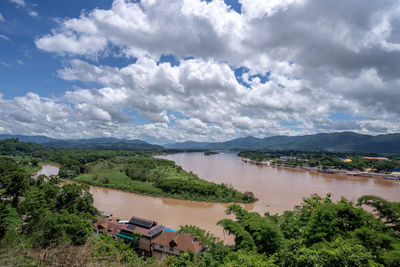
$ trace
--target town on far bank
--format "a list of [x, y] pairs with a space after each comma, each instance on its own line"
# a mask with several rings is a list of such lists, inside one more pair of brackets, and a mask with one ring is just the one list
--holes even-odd
[[400, 156], [392, 154], [366, 154], [344, 153], [322, 152], [287, 151], [241, 151], [238, 155], [245, 162], [256, 164], [272, 166], [278, 166], [292, 168], [296, 168], [325, 173], [354, 176], [377, 177], [381, 177], [390, 180], [400, 180]]

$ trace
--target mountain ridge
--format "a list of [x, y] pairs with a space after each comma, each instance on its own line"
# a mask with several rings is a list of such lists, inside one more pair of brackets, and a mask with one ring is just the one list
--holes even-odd
[[114, 137], [104, 138], [76, 139], [56, 139], [45, 136], [40, 135], [36, 136], [20, 135], [0, 134], [0, 139], [17, 139], [23, 142], [31, 142], [39, 144], [46, 147], [61, 148], [85, 148], [108, 149], [163, 149], [163, 147], [158, 145], [151, 144], [142, 140], [136, 139], [132, 140], [113, 138]]
[[353, 132], [337, 132], [335, 133], [321, 133], [309, 135], [297, 136], [276, 136], [261, 138], [252, 137], [252, 136], [235, 139], [223, 142], [193, 142], [191, 141], [179, 143], [167, 144], [163, 145], [165, 148], [194, 149], [198, 148], [215, 150], [222, 149], [254, 150], [266, 149], [273, 150], [287, 150], [310, 151], [341, 152], [379, 153], [400, 153], [400, 133], [390, 134], [383, 134], [375, 136], [355, 133]]
[[33, 142], [47, 147], [62, 148], [85, 148], [108, 149], [197, 149], [224, 150], [234, 149], [239, 150], [286, 150], [309, 151], [342, 152], [377, 153], [395, 153], [400, 154], [400, 133], [384, 134], [375, 136], [350, 132], [337, 132], [333, 133], [322, 133], [299, 136], [274, 136], [262, 138], [258, 138], [251, 136], [243, 137], [221, 142], [202, 142], [190, 141], [167, 144], [162, 146], [152, 144], [142, 140], [137, 139], [133, 140], [121, 139], [111, 137], [101, 138], [79, 139], [56, 139], [41, 135], [34, 136], [20, 135], [0, 134], [0, 139], [13, 138], [17, 138], [21, 141], [26, 142]]

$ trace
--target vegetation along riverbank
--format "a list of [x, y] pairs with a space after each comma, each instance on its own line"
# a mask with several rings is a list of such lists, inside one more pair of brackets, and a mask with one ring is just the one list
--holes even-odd
[[355, 176], [360, 176], [373, 177], [378, 176], [395, 179], [400, 176], [400, 156], [395, 154], [366, 154], [344, 153], [310, 152], [286, 151], [241, 151], [238, 155], [243, 161], [258, 164], [273, 166], [279, 166], [291, 168], [299, 168], [312, 171], [316, 171], [326, 173], [330, 173]]

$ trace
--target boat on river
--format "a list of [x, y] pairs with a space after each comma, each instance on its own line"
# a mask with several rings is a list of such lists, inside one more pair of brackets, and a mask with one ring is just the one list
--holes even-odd
[[400, 177], [392, 177], [388, 176], [390, 177], [384, 177], [384, 179], [391, 180], [395, 180], [396, 181], [400, 180]]

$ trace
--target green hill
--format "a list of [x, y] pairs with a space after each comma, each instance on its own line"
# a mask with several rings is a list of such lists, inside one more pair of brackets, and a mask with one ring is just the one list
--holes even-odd
[[220, 150], [221, 149], [247, 149], [255, 150], [259, 149], [280, 150], [316, 151], [343, 152], [376, 153], [400, 153], [400, 134], [388, 134], [375, 136], [358, 134], [353, 132], [339, 132], [337, 133], [324, 133], [311, 135], [297, 136], [277, 136], [262, 138], [249, 137], [234, 139], [226, 142], [214, 143], [188, 142], [163, 145], [167, 148], [181, 148], [192, 149], [196, 148]]

